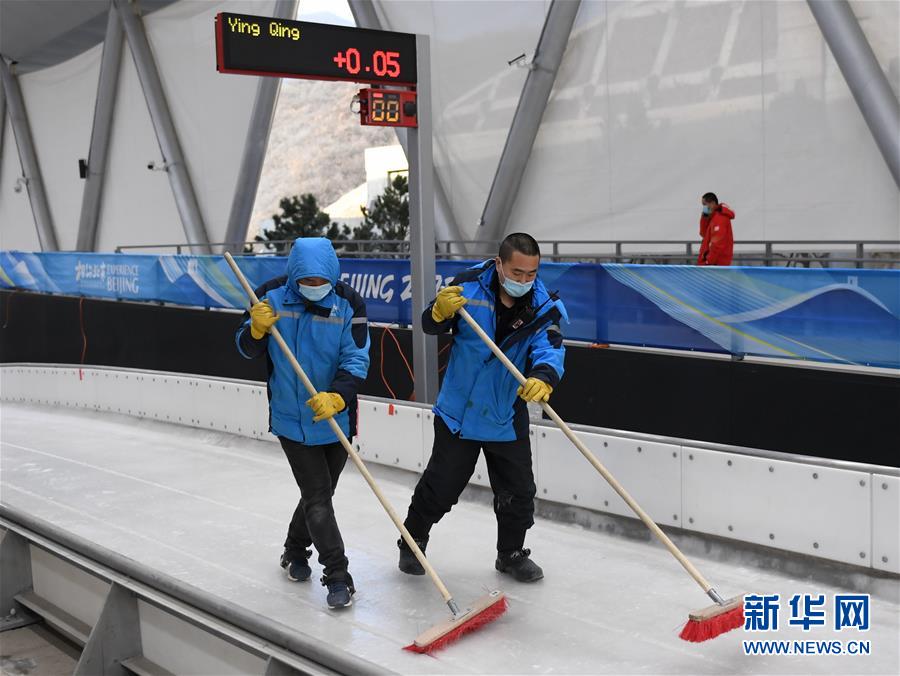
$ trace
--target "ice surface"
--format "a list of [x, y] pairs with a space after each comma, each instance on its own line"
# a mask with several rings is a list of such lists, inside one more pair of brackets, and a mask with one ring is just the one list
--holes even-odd
[[[349, 461], [334, 498], [358, 593], [352, 608], [337, 614], [326, 609], [316, 563], [312, 583], [290, 583], [278, 565], [285, 529], [300, 494], [279, 445], [165, 424], [91, 412], [4, 404], [0, 413], [0, 499], [99, 544], [393, 670], [405, 673], [592, 673], [900, 673], [900, 608], [896, 598], [873, 597], [872, 629], [863, 635], [840, 634], [841, 639], [864, 638], [873, 642], [870, 656], [743, 656], [741, 629], [696, 646], [676, 637], [689, 611], [709, 604], [705, 596], [666, 551], [659, 547], [539, 518], [526, 543], [547, 576], [537, 584], [523, 586], [494, 571], [495, 520], [489, 506], [463, 501], [433, 530], [428, 556], [461, 606], [496, 587], [508, 594], [511, 609], [499, 620], [432, 657], [401, 651], [422, 630], [448, 617], [446, 607], [427, 577], [407, 577], [397, 570], [397, 532]], [[794, 577], [695, 557], [694, 561], [724, 596], [746, 592], [835, 594], [841, 589]], [[409, 478], [376, 471], [388, 499], [404, 515], [411, 493]], [[828, 627], [805, 633], [792, 626], [764, 638], [832, 640], [839, 637]]]

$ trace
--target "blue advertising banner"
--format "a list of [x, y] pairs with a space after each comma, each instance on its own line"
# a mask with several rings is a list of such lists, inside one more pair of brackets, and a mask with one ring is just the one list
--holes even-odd
[[[583, 341], [814, 360], [826, 362], [900, 368], [900, 270], [663, 266], [543, 263], [540, 274], [546, 285], [564, 300], [571, 320], [563, 329], [567, 338]], [[0, 253], [0, 287], [61, 294], [221, 308], [244, 308], [247, 301], [222, 256], [31, 253], [5, 250]], [[370, 322], [411, 324], [411, 302], [409, 262], [401, 259], [342, 259], [341, 278], [365, 298]], [[240, 266], [254, 287], [285, 273], [285, 257], [237, 257]], [[438, 261], [435, 288], [447, 283], [472, 261]]]

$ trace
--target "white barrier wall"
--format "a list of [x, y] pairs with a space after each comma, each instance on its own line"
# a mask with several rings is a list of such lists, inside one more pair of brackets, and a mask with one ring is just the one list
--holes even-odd
[[[580, 429], [579, 436], [659, 524], [900, 574], [900, 478], [887, 469], [873, 473], [869, 467], [783, 460], [715, 449], [676, 440], [647, 440], [645, 436]], [[67, 407], [117, 413], [270, 441], [266, 392], [263, 384], [206, 377], [106, 368], [9, 364], [0, 367], [0, 401]], [[530, 427], [538, 498], [616, 515], [633, 516], [625, 505], [557, 428], [541, 423]], [[353, 441], [365, 461], [421, 473], [428, 461], [433, 439], [434, 414], [425, 406], [361, 398], [359, 409], [359, 436]], [[490, 485], [482, 455], [470, 482], [482, 486]]]

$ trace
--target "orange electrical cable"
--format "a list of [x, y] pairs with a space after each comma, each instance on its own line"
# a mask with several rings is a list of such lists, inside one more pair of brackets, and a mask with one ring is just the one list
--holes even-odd
[[387, 330], [386, 327], [382, 332], [380, 343], [380, 374], [383, 382], [388, 391], [391, 395], [391, 398], [396, 399], [396, 394], [390, 386], [384, 374], [384, 341]]
[[[84, 324], [84, 318], [83, 309], [84, 297], [81, 297], [79, 301], [79, 313], [80, 329], [83, 341], [83, 347], [81, 355], [80, 364], [83, 365], [85, 360], [87, 345], [87, 339]], [[79, 379], [83, 381], [83, 370], [79, 367]]]

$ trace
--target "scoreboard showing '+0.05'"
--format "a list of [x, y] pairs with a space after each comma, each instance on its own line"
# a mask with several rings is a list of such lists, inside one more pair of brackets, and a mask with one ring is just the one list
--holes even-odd
[[417, 82], [415, 35], [228, 13], [219, 13], [216, 18], [217, 69], [223, 73], [251, 74], [323, 80], [344, 80], [364, 83], [414, 86]]

